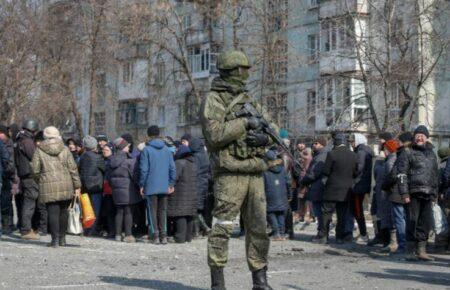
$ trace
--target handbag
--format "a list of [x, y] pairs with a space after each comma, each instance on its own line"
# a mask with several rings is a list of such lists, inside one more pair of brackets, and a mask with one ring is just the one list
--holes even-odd
[[96, 218], [90, 199], [88, 194], [87, 193], [83, 193], [80, 198], [82, 213], [82, 225], [84, 229], [87, 229], [92, 227], [95, 222]]
[[79, 203], [79, 198], [75, 196], [71, 203], [68, 210], [68, 224], [67, 233], [75, 235], [81, 235], [83, 231], [81, 221], [80, 219], [81, 215], [81, 211]]
[[448, 232], [449, 228], [445, 214], [441, 207], [436, 203], [433, 203], [433, 207], [432, 209], [433, 213], [434, 227], [434, 232], [438, 235], [444, 234]]

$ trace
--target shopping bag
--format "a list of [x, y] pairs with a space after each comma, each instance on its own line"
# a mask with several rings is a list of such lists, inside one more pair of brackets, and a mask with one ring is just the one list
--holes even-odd
[[72, 201], [68, 210], [68, 224], [67, 233], [77, 235], [82, 234], [83, 231], [81, 222], [80, 217], [81, 219], [81, 211], [79, 203], [79, 198], [75, 197]]
[[82, 224], [84, 229], [87, 229], [92, 227], [96, 219], [94, 211], [90, 201], [89, 195], [87, 193], [83, 193], [80, 198], [82, 213]]
[[436, 235], [439, 235], [444, 234], [448, 232], [449, 228], [445, 214], [442, 209], [437, 203], [433, 203], [433, 211], [434, 227], [434, 231]]

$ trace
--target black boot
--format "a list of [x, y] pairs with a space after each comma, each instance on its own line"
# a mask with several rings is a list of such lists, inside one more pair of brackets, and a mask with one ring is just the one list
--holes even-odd
[[59, 237], [55, 235], [52, 235], [52, 237], [51, 242], [47, 245], [48, 247], [57, 248], [59, 247]]
[[59, 239], [59, 246], [64, 247], [66, 246], [66, 237], [65, 235], [61, 235]]
[[211, 276], [211, 290], [226, 290], [225, 285], [224, 275], [223, 271], [223, 267], [212, 267], [210, 268]]
[[262, 268], [262, 269], [252, 272], [253, 286], [252, 290], [272, 290], [274, 289], [270, 287], [267, 282], [267, 267]]

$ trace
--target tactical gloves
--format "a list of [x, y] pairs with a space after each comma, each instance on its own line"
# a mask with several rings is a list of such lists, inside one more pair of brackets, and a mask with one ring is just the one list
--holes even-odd
[[262, 133], [252, 132], [248, 132], [245, 142], [251, 147], [262, 147], [266, 146], [269, 142], [269, 138], [266, 134]]
[[267, 123], [264, 119], [257, 117], [252, 116], [247, 118], [247, 129], [250, 130], [258, 130], [269, 125]]

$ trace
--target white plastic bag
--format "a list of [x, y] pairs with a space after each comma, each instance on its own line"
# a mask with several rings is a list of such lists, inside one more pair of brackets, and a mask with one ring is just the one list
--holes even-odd
[[447, 220], [444, 212], [440, 206], [436, 203], [433, 203], [433, 209], [434, 227], [434, 231], [436, 235], [439, 235], [447, 233], [449, 229], [448, 226]]
[[81, 214], [80, 206], [78, 200], [78, 198], [74, 198], [68, 210], [68, 224], [67, 233], [77, 235], [82, 234], [83, 231], [81, 222], [80, 218]]

